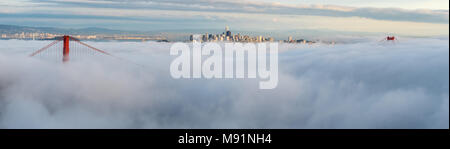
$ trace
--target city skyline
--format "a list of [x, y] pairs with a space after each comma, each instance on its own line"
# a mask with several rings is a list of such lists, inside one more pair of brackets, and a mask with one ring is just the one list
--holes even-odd
[[[69, 35], [82, 40], [104, 40], [127, 41], [147, 41], [170, 42], [175, 42], [179, 41], [188, 42], [257, 42], [282, 42], [289, 43], [312, 44], [317, 42], [327, 44], [335, 44], [336, 41], [332, 39], [325, 40], [319, 39], [309, 40], [304, 37], [296, 37], [290, 36], [278, 38], [268, 33], [264, 33], [266, 36], [259, 34], [256, 35], [251, 33], [249, 34], [238, 32], [232, 32], [229, 26], [225, 26], [225, 30], [223, 32], [209, 33], [208, 32], [200, 34], [193, 33], [188, 36], [182, 35], [176, 39], [169, 39], [161, 33], [137, 32], [130, 32], [118, 30], [112, 30], [101, 28], [66, 29], [42, 27], [32, 27], [22, 26], [4, 25], [0, 24], [0, 39], [4, 39], [41, 40], [53, 40], [62, 36]], [[89, 32], [92, 30], [97, 30], [94, 32]]]
[[0, 2], [0, 21], [4, 24], [30, 26], [38, 26], [68, 28], [98, 27], [111, 29], [149, 31], [174, 30], [180, 31], [187, 30], [206, 30], [222, 29], [225, 24], [231, 26], [236, 30], [253, 32], [257, 31], [264, 32], [280, 32], [281, 36], [290, 36], [285, 34], [297, 30], [304, 30], [319, 31], [329, 33], [338, 32], [362, 34], [371, 33], [385, 33], [408, 36], [448, 36], [448, 8], [448, 1], [434, 0], [425, 2], [416, 0], [412, 1], [395, 0], [391, 1], [367, 2], [358, 2], [347, 0], [336, 2], [328, 0], [318, 1], [289, 1], [283, 0], [235, 1], [211, 0], [213, 1], [196, 0], [187, 2], [175, 0], [168, 1], [152, 0], [123, 1], [109, 0], [84, 0], [80, 1], [66, 0], [59, 1], [47, 0], [7, 0]]
[[[242, 34], [238, 32], [234, 33], [230, 30], [229, 26], [226, 26], [224, 32], [220, 33], [212, 33], [212, 34], [205, 32], [207, 33], [201, 34], [191, 34], [189, 37], [189, 41], [192, 42], [248, 42], [259, 42], [257, 43], [264, 42], [280, 42], [293, 43], [310, 44], [317, 43], [314, 41], [309, 41], [305, 39], [295, 39], [291, 36], [287, 36], [287, 40], [277, 39], [270, 35], [266, 36], [259, 35], [253, 36], [245, 34]], [[333, 44], [336, 42], [334, 41], [331, 41], [327, 42], [321, 42], [324, 43]]]

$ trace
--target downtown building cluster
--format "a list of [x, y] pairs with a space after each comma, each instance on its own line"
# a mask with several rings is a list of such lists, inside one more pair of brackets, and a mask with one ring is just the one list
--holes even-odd
[[233, 35], [227, 26], [222, 34], [217, 34], [215, 35], [206, 33], [204, 34], [196, 34], [190, 35], [190, 41], [195, 42], [224, 42], [222, 41], [229, 42], [274, 42], [274, 38], [270, 37], [266, 38], [262, 36], [258, 36], [252, 37], [248, 35], [241, 35], [240, 33], [236, 34]]
[[[211, 34], [207, 33], [203, 34], [196, 34], [190, 35], [189, 40], [189, 41], [194, 42], [276, 42], [274, 38], [272, 37], [257, 36], [241, 35], [240, 33], [236, 34], [233, 35], [229, 29], [228, 25], [225, 29], [225, 32], [224, 32], [220, 34]], [[281, 40], [277, 42], [293, 43], [310, 44], [312, 44], [316, 42], [314, 41], [310, 41], [303, 39], [294, 40], [290, 35], [287, 40]]]

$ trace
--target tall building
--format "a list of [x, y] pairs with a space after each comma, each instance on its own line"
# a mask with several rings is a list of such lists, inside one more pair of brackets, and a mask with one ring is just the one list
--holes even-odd
[[226, 36], [227, 36], [231, 37], [232, 35], [231, 36], [231, 31], [229, 31], [229, 27], [227, 25], [225, 29], [226, 31]]
[[204, 36], [203, 34], [203, 40], [204, 42], [208, 42], [209, 34], [207, 32]]
[[194, 42], [202, 42], [203, 35], [199, 34], [195, 34], [190, 36], [190, 40]]
[[263, 42], [264, 40], [263, 41], [263, 36], [257, 36], [257, 42]]

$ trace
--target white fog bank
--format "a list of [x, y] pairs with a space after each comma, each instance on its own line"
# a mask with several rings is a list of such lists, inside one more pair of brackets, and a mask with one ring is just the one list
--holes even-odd
[[395, 44], [381, 44], [375, 41], [347, 44], [307, 46], [303, 45], [279, 44], [279, 78], [278, 87], [272, 90], [259, 90], [257, 79], [174, 79], [170, 77], [169, 66], [174, 57], [169, 55], [170, 43], [144, 42], [86, 42], [93, 46], [107, 51], [115, 55], [142, 65], [138, 66], [131, 63], [114, 60], [98, 60], [72, 61], [67, 64], [55, 63], [27, 56], [35, 50], [47, 45], [50, 41], [0, 40], [0, 108], [0, 128], [444, 128], [449, 129], [449, 43], [448, 39], [404, 39]]

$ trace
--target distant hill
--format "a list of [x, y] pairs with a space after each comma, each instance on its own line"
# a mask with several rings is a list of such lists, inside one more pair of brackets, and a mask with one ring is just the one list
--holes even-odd
[[148, 35], [153, 33], [147, 32], [130, 31], [114, 30], [110, 29], [93, 27], [77, 29], [66, 29], [50, 27], [30, 27], [26, 26], [6, 25], [1, 25], [0, 23], [0, 33], [7, 34], [12, 34], [26, 32], [39, 32], [43, 33], [62, 34], [73, 34], [71, 35], [78, 34], [144, 34]]

